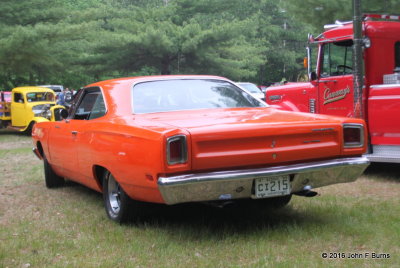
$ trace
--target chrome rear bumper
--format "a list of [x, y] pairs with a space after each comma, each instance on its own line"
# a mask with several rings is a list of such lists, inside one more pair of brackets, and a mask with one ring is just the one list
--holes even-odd
[[175, 204], [180, 203], [231, 199], [250, 198], [254, 195], [253, 189], [254, 179], [261, 177], [281, 175], [291, 175], [291, 183], [292, 193], [300, 192], [307, 185], [316, 188], [332, 184], [350, 182], [354, 181], [362, 174], [369, 164], [369, 160], [364, 157], [344, 158], [315, 162], [263, 168], [240, 170], [231, 170], [205, 173], [189, 174], [167, 177], [160, 177], [158, 180], [158, 186], [161, 193], [166, 204]]

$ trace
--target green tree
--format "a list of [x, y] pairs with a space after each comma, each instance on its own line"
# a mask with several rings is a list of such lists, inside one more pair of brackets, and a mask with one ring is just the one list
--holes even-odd
[[[96, 61], [102, 61], [107, 59], [107, 65], [97, 66], [103, 74], [117, 71], [127, 75], [139, 71], [143, 68], [155, 70], [160, 74], [183, 73], [213, 73], [227, 76], [238, 79], [255, 75], [259, 65], [263, 63], [263, 47], [255, 41], [256, 29], [253, 18], [236, 19], [231, 16], [227, 20], [221, 11], [218, 16], [215, 11], [208, 13], [210, 0], [203, 0], [189, 3], [189, 1], [170, 1], [167, 5], [163, 2], [159, 4], [158, 8], [139, 8], [133, 5], [127, 7], [126, 2], [122, 10], [119, 6], [110, 6], [108, 10], [118, 10], [114, 15], [104, 14], [103, 20], [107, 22], [108, 28], [104, 28], [98, 35], [102, 40], [96, 49]], [[220, 1], [210, 1], [216, 3]]]
[[[353, 0], [305, 0], [301, 1], [293, 0], [282, 1], [283, 7], [295, 18], [300, 21], [313, 26], [316, 31], [321, 31], [324, 24], [333, 24], [336, 20], [345, 21], [352, 20], [353, 14], [352, 6]], [[363, 13], [377, 13], [400, 14], [400, 1], [396, 0], [361, 0]]]
[[68, 12], [62, 0], [55, 0], [51, 2], [43, 0], [23, 0], [19, 1], [3, 0], [0, 12], [0, 86], [6, 89], [10, 89], [17, 86], [26, 85], [31, 85], [47, 83], [61, 83], [65, 81], [70, 71], [69, 66], [73, 65], [75, 59], [74, 55], [78, 54], [80, 37], [77, 33], [83, 32], [87, 25], [78, 25], [73, 23], [69, 17], [72, 13]]

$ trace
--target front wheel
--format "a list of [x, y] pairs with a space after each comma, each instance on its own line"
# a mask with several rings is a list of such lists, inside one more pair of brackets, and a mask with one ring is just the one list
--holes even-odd
[[34, 121], [32, 121], [32, 123], [31, 121], [29, 125], [22, 133], [25, 135], [31, 136], [32, 135], [32, 131], [33, 127], [34, 126], [36, 122]]
[[111, 220], [121, 223], [125, 222], [129, 220], [134, 216], [139, 214], [139, 203], [133, 200], [127, 195], [111, 173], [107, 171], [103, 176], [103, 198], [107, 215]]

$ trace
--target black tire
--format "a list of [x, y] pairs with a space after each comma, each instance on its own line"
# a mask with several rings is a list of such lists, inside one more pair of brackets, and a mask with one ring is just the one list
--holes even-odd
[[25, 135], [30, 136], [32, 135], [32, 131], [33, 127], [34, 126], [36, 122], [34, 121], [32, 121], [27, 128], [28, 129], [25, 129], [22, 133]]
[[139, 202], [131, 199], [124, 191], [114, 177], [110, 172], [106, 171], [103, 175], [103, 198], [106, 212], [108, 217], [112, 220], [119, 223], [124, 223], [133, 219], [140, 215], [141, 206]]
[[55, 188], [63, 186], [65, 183], [65, 182], [64, 178], [61, 177], [56, 174], [55, 173], [48, 162], [45, 156], [43, 157], [44, 167], [45, 183], [47, 188]]
[[259, 208], [261, 207], [269, 209], [279, 209], [285, 207], [290, 201], [292, 197], [292, 194], [283, 196], [269, 198], [263, 199], [255, 200], [257, 205]]

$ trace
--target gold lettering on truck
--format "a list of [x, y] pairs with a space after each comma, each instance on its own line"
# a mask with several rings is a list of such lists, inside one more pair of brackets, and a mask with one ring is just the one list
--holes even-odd
[[332, 93], [330, 88], [326, 88], [324, 92], [324, 105], [330, 103], [343, 99], [350, 93], [350, 89], [348, 85], [345, 89], [341, 89], [333, 92]]

